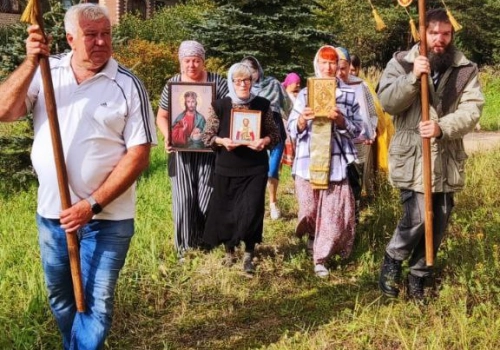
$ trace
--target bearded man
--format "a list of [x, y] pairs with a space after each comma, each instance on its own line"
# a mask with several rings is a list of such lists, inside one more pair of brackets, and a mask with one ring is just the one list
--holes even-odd
[[[464, 187], [464, 165], [467, 155], [464, 150], [463, 136], [475, 128], [479, 120], [484, 102], [484, 98], [479, 85], [477, 67], [453, 46], [454, 29], [444, 9], [433, 9], [426, 13], [426, 33], [428, 52], [428, 57], [419, 54], [419, 44], [407, 51], [396, 53], [389, 62], [380, 80], [378, 95], [385, 110], [394, 116], [395, 134], [391, 141], [389, 152], [389, 171], [391, 184], [400, 189], [400, 199], [403, 209], [403, 214], [386, 249], [379, 280], [379, 287], [384, 294], [390, 297], [398, 297], [402, 271], [402, 261], [409, 258], [408, 291], [408, 298], [420, 300], [424, 299], [424, 280], [431, 276], [431, 269], [426, 265], [425, 252], [424, 201], [422, 167], [422, 138], [431, 138], [432, 190], [433, 226], [434, 254], [436, 255], [446, 229], [454, 203], [453, 194]], [[430, 117], [428, 121], [421, 121], [421, 99], [420, 80], [423, 74], [427, 74], [429, 78]]]

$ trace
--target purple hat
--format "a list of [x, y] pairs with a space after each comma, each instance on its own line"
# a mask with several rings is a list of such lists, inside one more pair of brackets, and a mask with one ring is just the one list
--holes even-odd
[[289, 85], [293, 83], [300, 83], [301, 79], [299, 75], [293, 72], [288, 74], [282, 84], [282, 86], [286, 88]]

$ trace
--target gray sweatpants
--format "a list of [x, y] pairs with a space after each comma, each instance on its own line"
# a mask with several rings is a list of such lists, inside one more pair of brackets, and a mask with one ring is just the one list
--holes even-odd
[[[400, 200], [403, 207], [403, 214], [386, 249], [387, 254], [394, 259], [399, 260], [405, 260], [410, 258], [409, 265], [411, 274], [421, 277], [427, 276], [431, 274], [430, 268], [426, 266], [425, 253], [425, 207], [424, 194], [410, 190], [402, 189], [400, 193]], [[432, 197], [433, 221], [433, 235], [434, 257], [435, 257], [444, 235], [454, 203], [453, 200], [453, 193], [434, 193]]]

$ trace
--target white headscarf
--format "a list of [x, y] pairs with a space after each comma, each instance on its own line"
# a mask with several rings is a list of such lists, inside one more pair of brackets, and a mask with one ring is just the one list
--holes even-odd
[[239, 69], [242, 67], [247, 71], [248, 71], [248, 78], [252, 79], [251, 78], [251, 72], [247, 65], [246, 65], [242, 63], [236, 63], [231, 66], [228, 72], [227, 76], [229, 92], [228, 95], [231, 99], [233, 103], [238, 104], [247, 104], [251, 102], [255, 97], [255, 96], [250, 90], [250, 94], [248, 98], [243, 100], [237, 96], [234, 86], [233, 79], [234, 70]]
[[314, 59], [313, 63], [315, 75], [317, 78], [321, 78], [322, 77], [320, 71], [318, 64], [319, 56], [319, 52], [324, 48], [328, 47], [332, 48], [335, 52], [337, 52], [335, 48], [336, 47], [334, 47], [330, 45], [325, 45], [319, 48], [317, 52]]

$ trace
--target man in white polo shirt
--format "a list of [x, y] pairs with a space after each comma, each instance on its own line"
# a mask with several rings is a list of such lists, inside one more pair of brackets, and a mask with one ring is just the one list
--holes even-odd
[[[64, 349], [101, 349], [111, 325], [114, 291], [120, 270], [123, 266], [134, 231], [135, 197], [135, 181], [149, 163], [150, 146], [157, 143], [152, 111], [147, 94], [141, 82], [112, 58], [111, 25], [106, 9], [94, 4], [87, 3], [71, 7], [65, 15], [66, 36], [71, 49], [69, 53], [50, 57], [50, 64], [72, 204], [70, 208], [62, 210], [52, 149], [42, 81], [38, 65], [38, 55], [49, 55], [49, 48], [40, 35], [38, 26], [29, 26], [26, 44], [27, 58], [0, 87], [0, 121], [14, 121], [32, 111], [34, 119], [35, 136], [32, 151], [32, 161], [39, 180], [37, 215], [40, 249], [51, 308], [62, 334]], [[80, 257], [86, 308], [86, 312], [77, 314], [75, 304], [66, 244], [65, 231], [77, 233], [80, 245]]]

